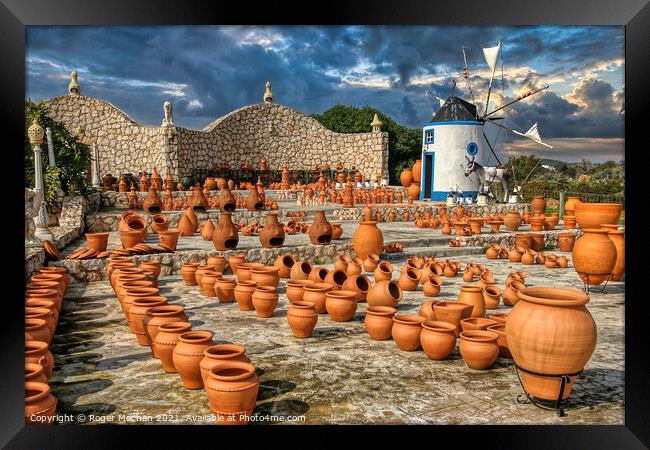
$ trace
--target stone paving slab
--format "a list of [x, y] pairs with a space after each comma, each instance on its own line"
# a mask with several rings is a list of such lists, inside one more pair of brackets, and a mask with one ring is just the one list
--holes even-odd
[[[516, 403], [516, 398], [522, 392], [511, 360], [499, 358], [490, 371], [476, 371], [468, 368], [456, 350], [447, 361], [431, 361], [422, 351], [408, 352], [399, 350], [393, 341], [374, 341], [366, 334], [363, 321], [366, 304], [361, 302], [352, 322], [335, 323], [321, 314], [312, 338], [294, 339], [285, 316], [289, 305], [284, 292], [285, 279], [281, 283], [279, 304], [272, 318], [260, 319], [252, 312], [240, 311], [236, 303], [220, 304], [217, 299], [203, 296], [197, 286], [185, 286], [178, 275], [160, 278], [161, 295], [168, 296], [170, 304], [184, 304], [194, 329], [213, 330], [217, 342], [230, 342], [244, 345], [262, 380], [254, 417], [259, 420], [273, 416], [293, 419], [289, 423], [336, 424], [624, 424], [624, 282], [610, 283], [605, 294], [593, 291], [588, 308], [597, 323], [598, 341], [595, 352], [575, 385], [567, 407], [567, 417], [558, 418], [554, 412]], [[184, 389], [178, 374], [165, 374], [159, 361], [150, 356], [149, 348], [138, 345], [121, 312], [119, 304], [107, 281], [87, 283], [72, 283], [66, 295], [59, 325], [51, 347], [56, 361], [51, 382], [53, 394], [59, 399], [59, 413], [95, 415], [111, 423], [130, 423], [126, 417], [130, 415], [136, 423], [211, 424], [205, 391]], [[483, 263], [492, 268], [501, 288], [508, 273], [522, 269], [529, 274], [527, 285], [547, 285], [578, 288], [583, 287], [574, 269], [547, 269], [541, 265], [525, 266], [505, 260], [487, 261], [484, 256], [459, 256], [457, 260]], [[420, 288], [416, 292], [406, 292], [398, 308], [399, 313], [416, 313], [425, 299]], [[445, 278], [440, 299], [455, 299], [463, 282], [459, 277]], [[398, 276], [402, 264], [396, 264], [394, 279]], [[205, 414], [208, 422], [195, 420]], [[499, 310], [510, 309], [501, 304]]]

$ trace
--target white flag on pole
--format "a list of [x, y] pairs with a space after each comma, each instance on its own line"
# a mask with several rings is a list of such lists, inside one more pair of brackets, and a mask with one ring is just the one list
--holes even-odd
[[501, 48], [501, 41], [497, 46], [488, 48], [483, 48], [484, 57], [490, 68], [490, 70], [494, 71], [497, 61], [499, 52]]

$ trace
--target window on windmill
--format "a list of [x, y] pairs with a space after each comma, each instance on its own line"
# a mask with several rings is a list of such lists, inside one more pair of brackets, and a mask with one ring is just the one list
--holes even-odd
[[467, 146], [466, 150], [469, 155], [471, 156], [475, 156], [478, 152], [478, 145], [474, 142], [470, 142]]
[[434, 131], [432, 130], [427, 130], [425, 133], [425, 143], [428, 144], [432, 144], [434, 141]]

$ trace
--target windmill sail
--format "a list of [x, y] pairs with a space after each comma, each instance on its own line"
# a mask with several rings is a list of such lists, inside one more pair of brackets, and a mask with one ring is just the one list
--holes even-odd
[[534, 123], [529, 130], [524, 133], [519, 132], [515, 130], [511, 130], [517, 134], [525, 137], [533, 141], [545, 146], [549, 148], [554, 148], [550, 145], [542, 142], [541, 137], [538, 130], [538, 123]]
[[446, 103], [446, 100], [436, 96], [436, 97], [438, 100], [440, 104], [440, 108], [441, 107]]
[[499, 42], [497, 46], [487, 48], [483, 48], [484, 56], [491, 70], [494, 72], [496, 65], [500, 49], [501, 49], [501, 42]]

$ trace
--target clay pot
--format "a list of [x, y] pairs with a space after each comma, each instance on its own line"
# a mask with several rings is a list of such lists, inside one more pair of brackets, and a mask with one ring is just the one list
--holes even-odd
[[468, 367], [477, 370], [484, 370], [490, 368], [496, 360], [499, 352], [498, 337], [496, 333], [489, 331], [471, 330], [473, 331], [465, 331], [460, 334], [460, 344], [459, 348], [461, 355]]
[[495, 285], [490, 285], [483, 288], [483, 292], [485, 304], [487, 309], [497, 309], [501, 298], [501, 292], [499, 288]]
[[85, 235], [87, 242], [87, 246], [88, 248], [96, 250], [97, 252], [101, 252], [106, 251], [108, 242], [109, 234], [108, 232], [98, 232], [96, 233], [86, 233]]
[[575, 206], [577, 203], [581, 203], [581, 201], [579, 197], [568, 197], [567, 201], [566, 201], [564, 206], [564, 210], [567, 215], [574, 216], [575, 210]]
[[329, 272], [327, 268], [321, 267], [312, 267], [312, 269], [308, 277], [308, 280], [317, 283], [325, 282], [325, 280]]
[[345, 322], [351, 320], [355, 313], [357, 308], [357, 302], [355, 298], [358, 293], [354, 291], [340, 290], [333, 290], [326, 292], [326, 310], [332, 320], [338, 322]]
[[203, 330], [195, 330], [181, 334], [177, 343], [172, 352], [172, 361], [182, 380], [185, 388], [192, 389], [198, 389], [203, 388], [203, 380], [201, 376], [200, 363], [204, 356], [204, 350], [214, 345], [213, 334], [211, 331]]
[[620, 218], [623, 208], [623, 204], [605, 203], [586, 203], [580, 202], [575, 204], [575, 217], [578, 224], [582, 229], [595, 229], [600, 228], [602, 224], [617, 224]]
[[534, 196], [531, 202], [531, 207], [533, 214], [533, 216], [538, 215], [544, 215], [546, 210], [546, 202], [543, 195], [537, 195], [539, 196]]
[[460, 289], [460, 293], [458, 297], [458, 301], [467, 304], [472, 305], [473, 307], [470, 317], [475, 318], [485, 316], [486, 306], [483, 294], [483, 288], [481, 287], [464, 285]]
[[252, 301], [258, 317], [269, 318], [273, 316], [273, 313], [278, 303], [278, 295], [275, 287], [267, 286], [257, 286], [252, 295]]
[[325, 212], [321, 210], [322, 211], [315, 211], [314, 216], [314, 220], [309, 228], [308, 234], [313, 245], [322, 245], [331, 243], [333, 229], [331, 224], [327, 220], [325, 216]]
[[259, 194], [256, 188], [252, 187], [248, 189], [248, 196], [245, 203], [246, 207], [249, 211], [253, 211], [260, 210], [264, 208], [264, 203]]
[[456, 326], [456, 336], [460, 335], [461, 329], [460, 322], [462, 319], [469, 318], [473, 309], [473, 305], [469, 305], [458, 301], [444, 301], [433, 305], [436, 320], [450, 323]]
[[362, 269], [363, 261], [360, 257], [355, 257], [348, 262], [347, 266], [346, 271], [345, 271], [348, 276], [352, 276], [362, 274]]
[[215, 286], [218, 281], [222, 278], [222, 274], [212, 270], [203, 273], [200, 284], [201, 289], [204, 295], [210, 297], [216, 297], [217, 295], [215, 290]]
[[462, 331], [485, 330], [492, 325], [496, 325], [499, 323], [490, 319], [484, 318], [478, 317], [480, 318], [471, 318], [461, 319], [460, 323]]
[[508, 254], [508, 259], [512, 262], [520, 262], [523, 255], [523, 253], [519, 252], [517, 249], [513, 248]]
[[498, 356], [505, 358], [512, 358], [512, 355], [509, 349], [506, 336], [505, 327], [505, 323], [498, 323], [488, 327], [487, 330], [492, 332], [498, 335], [498, 339], [497, 343], [499, 347], [499, 351]]
[[59, 314], [54, 301], [45, 299], [33, 299], [25, 301], [25, 306], [28, 308], [46, 309], [52, 313], [52, 319], [54, 324], [58, 324], [58, 320]]
[[425, 301], [421, 306], [419, 310], [418, 314], [423, 317], [427, 320], [435, 320], [435, 313], [432, 307], [436, 304], [440, 302], [438, 301], [434, 301], [428, 300], [430, 301]]
[[309, 276], [312, 271], [312, 267], [310, 263], [306, 261], [297, 261], [292, 267], [290, 271], [290, 278], [292, 281], [301, 280], [308, 280]]
[[[589, 360], [596, 346], [597, 332], [595, 322], [585, 306], [589, 300], [588, 296], [579, 290], [562, 288], [535, 287], [523, 289], [519, 292], [520, 301], [512, 310], [505, 325], [508, 346], [517, 366], [521, 368], [520, 373], [522, 383], [527, 393], [543, 400], [554, 400], [559, 397], [560, 377], [545, 377], [531, 373], [546, 374], [573, 374], [581, 371]], [[568, 398], [577, 376], [572, 376], [564, 391], [563, 399]]]
[[385, 261], [381, 261], [383, 262], [379, 263], [373, 274], [375, 282], [384, 281], [388, 281], [392, 280], [393, 266], [389, 263]]
[[226, 362], [237, 361], [239, 362], [250, 363], [250, 359], [245, 354], [246, 348], [242, 346], [233, 344], [219, 344], [206, 348], [203, 352], [203, 358], [200, 360], [199, 367], [204, 386], [209, 376], [210, 370], [217, 365]]
[[176, 322], [160, 323], [157, 334], [151, 345], [153, 352], [157, 355], [161, 362], [164, 370], [168, 373], [176, 373], [177, 371], [173, 363], [173, 351], [181, 335], [191, 330], [192, 326], [189, 322], [180, 321]]
[[570, 230], [575, 228], [577, 222], [574, 216], [565, 215], [562, 219], [563, 219], [565, 229]]
[[[154, 342], [157, 334], [158, 334], [160, 325], [172, 322], [183, 322], [188, 320], [188, 318], [183, 307], [179, 305], [164, 305], [151, 308], [147, 310], [145, 319], [143, 321], [145, 332], [151, 342]], [[152, 347], [152, 353], [154, 357], [157, 357], [156, 349]]]
[[532, 245], [532, 237], [530, 234], [526, 233], [520, 233], [522, 234], [517, 234], [515, 237], [515, 245], [518, 246], [522, 247], [524, 249], [530, 249]]
[[378, 265], [380, 260], [380, 258], [377, 254], [373, 253], [369, 253], [365, 259], [363, 261], [363, 270], [366, 272], [371, 273], [369, 272], [374, 272]]
[[49, 345], [51, 341], [52, 336], [45, 320], [41, 319], [25, 318], [25, 341], [40, 341], [45, 343]]
[[156, 280], [160, 276], [161, 270], [161, 262], [158, 260], [147, 260], [140, 263], [140, 268], [144, 270], [146, 274], [147, 273], [151, 273]]
[[261, 286], [270, 286], [276, 288], [279, 286], [279, 269], [275, 267], [264, 266], [262, 267], [255, 267], [250, 270], [251, 274], [250, 280], [256, 282], [258, 287]]
[[283, 227], [278, 222], [277, 214], [268, 214], [265, 219], [264, 227], [260, 229], [259, 238], [261, 243], [264, 248], [277, 248], [282, 246], [285, 239], [285, 235]]
[[138, 344], [142, 346], [149, 346], [153, 343], [145, 333], [145, 328], [144, 321], [147, 312], [150, 308], [165, 305], [167, 304], [167, 298], [160, 296], [149, 296], [134, 299], [129, 309], [129, 324], [136, 337]]
[[530, 265], [534, 264], [535, 260], [535, 256], [534, 252], [529, 254], [530, 250], [525, 253], [526, 254], [521, 255], [520, 262], [525, 265]]
[[234, 278], [221, 278], [216, 281], [213, 288], [218, 298], [220, 303], [232, 303], [235, 299], [234, 291], [237, 285], [237, 284]]
[[38, 364], [43, 367], [43, 372], [48, 379], [51, 377], [53, 371], [54, 361], [53, 356], [49, 350], [49, 346], [46, 342], [38, 341], [25, 341], [25, 363], [29, 363]]
[[209, 218], [208, 218], [201, 229], [200, 233], [203, 239], [208, 241], [212, 240], [212, 235], [214, 231], [215, 228], [213, 223], [211, 219]]
[[44, 368], [40, 364], [32, 363], [25, 363], [25, 382], [33, 382], [48, 383], [48, 379], [44, 372]]
[[410, 268], [405, 271], [401, 273], [399, 280], [399, 287], [404, 291], [415, 291], [419, 285], [421, 273], [415, 269]]
[[221, 273], [224, 273], [226, 268], [227, 262], [226, 258], [222, 256], [210, 256], [207, 260], [207, 265], [212, 267], [214, 271]]
[[568, 258], [565, 256], [560, 256], [556, 258], [557, 267], [561, 268], [565, 268], [568, 267]]
[[508, 212], [504, 218], [504, 225], [507, 230], [512, 231], [517, 231], [521, 223], [521, 218], [519, 213], [512, 211]]
[[343, 228], [342, 230], [341, 224], [336, 223], [332, 223], [333, 230], [332, 233], [332, 240], [339, 240], [341, 237], [343, 233]]
[[368, 278], [364, 275], [355, 275], [347, 278], [341, 287], [341, 290], [352, 291], [356, 293], [355, 297], [354, 297], [356, 301], [365, 301], [368, 291], [370, 288], [371, 284]]
[[310, 337], [318, 320], [318, 313], [315, 308], [314, 303], [298, 301], [296, 302], [292, 302], [292, 306], [287, 310], [287, 319], [292, 331], [294, 337], [301, 338]]
[[542, 249], [544, 242], [544, 234], [542, 233], [531, 233], [527, 234], [532, 238], [531, 244], [530, 248], [534, 251], [538, 252]]
[[420, 183], [421, 179], [422, 161], [420, 160], [416, 160], [416, 161], [412, 167], [412, 169], [411, 167], [413, 177], [413, 181], [417, 183]]
[[244, 254], [233, 254], [229, 256], [228, 260], [228, 264], [230, 267], [233, 274], [237, 275], [237, 268], [238, 264], [245, 263], [246, 259]]
[[118, 229], [121, 231], [140, 231], [142, 235], [142, 239], [146, 238], [147, 232], [146, 234], [147, 223], [145, 218], [136, 213], [132, 211], [128, 211], [121, 216], [123, 221], [121, 224], [121, 229], [118, 225]]
[[377, 222], [373, 221], [362, 221], [353, 236], [353, 247], [357, 257], [361, 258], [362, 260], [367, 258], [369, 254], [373, 253], [377, 255], [381, 255], [384, 245], [383, 235], [377, 226]]
[[508, 316], [509, 316], [509, 313], [495, 313], [488, 315], [488, 318], [500, 324], [505, 324]]
[[427, 320], [422, 323], [422, 330], [420, 336], [420, 343], [427, 357], [433, 360], [444, 360], [454, 351], [456, 343], [456, 326], [447, 322]]
[[486, 252], [486, 258], [491, 260], [498, 259], [499, 253], [499, 249], [498, 245], [494, 244], [491, 244], [488, 248]]
[[297, 280], [295, 281], [287, 281], [286, 286], [286, 294], [288, 299], [290, 303], [302, 302], [304, 293], [303, 286], [315, 284], [315, 282], [310, 280]]
[[420, 183], [418, 182], [412, 182], [410, 186], [408, 187], [407, 191], [407, 195], [409, 200], [414, 201], [419, 200], [420, 190]]
[[[237, 302], [240, 310], [245, 311], [253, 310], [255, 309], [252, 302], [252, 295], [256, 287], [256, 283], [253, 281], [239, 281], [234, 288], [233, 291], [234, 298]], [[217, 291], [217, 297], [219, 294]]]
[[216, 365], [210, 369], [205, 385], [205, 389], [208, 396], [208, 400], [211, 411], [216, 415], [216, 424], [244, 424], [248, 423], [255, 407], [259, 388], [259, 378], [255, 372], [255, 367], [249, 363], [238, 361], [228, 361]]
[[334, 289], [339, 290], [341, 289], [343, 284], [344, 284], [348, 277], [347, 273], [340, 270], [331, 270], [327, 275], [324, 281], [325, 282], [333, 285]]
[[132, 248], [143, 240], [141, 231], [120, 231], [120, 237], [122, 244], [123, 248]]
[[425, 318], [418, 315], [408, 314], [406, 315], [395, 315], [393, 318], [393, 324], [391, 332], [393, 338], [398, 347], [399, 348], [404, 351], [413, 351], [420, 348], [420, 336], [422, 329], [422, 324], [425, 320]]
[[235, 211], [236, 207], [236, 201], [230, 189], [222, 189], [219, 197], [219, 201], [218, 205], [221, 212], [231, 212]]
[[179, 221], [178, 227], [178, 231], [181, 236], [192, 236], [198, 228], [198, 219], [196, 219], [196, 224], [193, 222], [192, 215], [194, 219], [196, 216], [191, 208], [188, 208], [184, 214]]
[[[576, 242], [573, 249], [573, 264], [576, 271], [580, 277], [586, 284], [593, 285], [598, 285], [609, 278], [615, 267], [617, 260], [617, 251], [613, 241], [608, 236], [608, 231], [603, 229], [583, 229], [583, 234]], [[576, 204], [577, 211], [584, 204]]]
[[508, 306], [513, 306], [520, 300], [517, 294], [520, 290], [525, 288], [524, 284], [518, 281], [512, 281], [506, 288], [503, 294], [503, 303]]
[[53, 422], [58, 400], [52, 394], [49, 385], [45, 383], [29, 381], [25, 383], [25, 424], [51, 425]]
[[25, 318], [34, 319], [39, 319], [45, 321], [48, 332], [50, 336], [53, 336], [58, 322], [55, 321], [55, 313], [50, 309], [46, 308], [30, 307], [26, 306], [25, 311]]
[[48, 273], [54, 273], [63, 275], [63, 279], [65, 284], [66, 290], [70, 282], [70, 277], [67, 273], [67, 269], [63, 267], [42, 267], [38, 269], [39, 273], [43, 274]]
[[408, 168], [404, 168], [402, 172], [400, 174], [400, 183], [401, 183], [403, 187], [407, 187], [408, 188], [413, 182], [413, 175], [412, 170]]
[[368, 305], [372, 307], [377, 306], [386, 306], [395, 307], [402, 298], [403, 294], [398, 282], [390, 280], [384, 280], [375, 283], [369, 290], [366, 298]]
[[296, 262], [296, 260], [293, 256], [289, 254], [278, 256], [274, 263], [274, 267], [278, 268], [278, 274], [280, 278], [289, 278], [290, 276], [291, 270]]
[[163, 206], [162, 202], [157, 193], [156, 189], [152, 185], [149, 189], [147, 197], [143, 200], [143, 208], [145, 213], [152, 214], [157, 214], [161, 212]]
[[171, 248], [172, 250], [176, 250], [178, 241], [180, 235], [180, 231], [176, 230], [170, 230], [166, 231], [158, 231], [159, 240], [160, 244], [164, 244], [166, 246]]
[[558, 244], [560, 251], [565, 252], [572, 252], [575, 241], [576, 235], [572, 233], [559, 233], [558, 236]]
[[232, 250], [236, 248], [238, 244], [239, 238], [237, 229], [233, 223], [231, 217], [231, 213], [227, 212], [222, 212], [219, 218], [219, 223], [212, 234], [212, 241], [216, 250], [221, 251]]
[[624, 236], [625, 232], [621, 230], [611, 230], [608, 232], [608, 236], [615, 246], [617, 254], [616, 261], [614, 267], [612, 270], [613, 275], [611, 279], [614, 281], [619, 281], [623, 276], [625, 272], [625, 240]]
[[364, 322], [366, 330], [371, 338], [375, 340], [386, 340], [390, 339], [392, 335], [393, 317], [397, 311], [395, 308], [387, 306], [373, 306], [367, 308]]
[[302, 301], [305, 302], [313, 303], [316, 311], [321, 314], [326, 312], [326, 293], [334, 289], [334, 285], [330, 283], [314, 283], [309, 285], [302, 285], [303, 292]]

